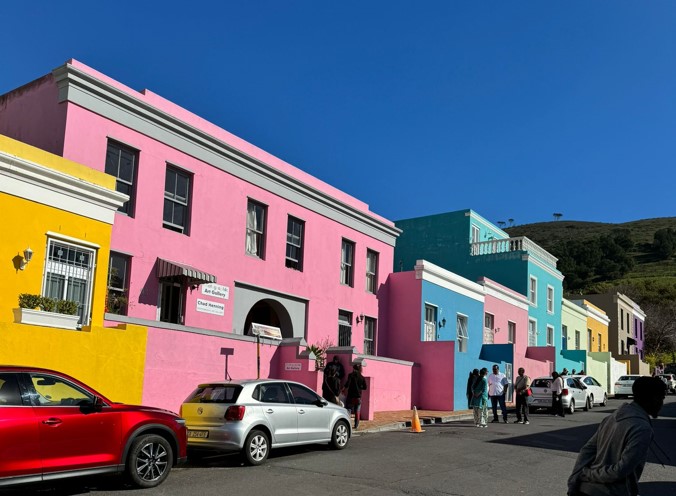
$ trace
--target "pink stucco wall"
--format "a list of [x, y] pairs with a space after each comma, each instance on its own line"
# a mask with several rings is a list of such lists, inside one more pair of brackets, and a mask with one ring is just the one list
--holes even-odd
[[[337, 314], [338, 308], [378, 318], [378, 299], [365, 291], [366, 250], [370, 249], [379, 253], [379, 273], [386, 274], [393, 265], [393, 247], [387, 244], [282, 198], [251, 183], [246, 182], [164, 144], [73, 104], [69, 104], [63, 156], [99, 170], [104, 170], [107, 138], [116, 139], [140, 150], [134, 218], [117, 213], [113, 232], [111, 250], [132, 254], [129, 316], [156, 321], [159, 285], [154, 270], [157, 257], [188, 264], [217, 276], [219, 284], [230, 287], [230, 300], [225, 301], [225, 316], [218, 316], [195, 311], [196, 299], [202, 297], [199, 290], [187, 295], [185, 325], [228, 332], [242, 332], [233, 321], [234, 282], [238, 281], [311, 300], [307, 313], [307, 341], [312, 343], [328, 338], [337, 341]], [[193, 125], [198, 127], [314, 187], [359, 209], [375, 219], [383, 219], [368, 210], [367, 205], [299, 170], [150, 92], [138, 93], [72, 60], [74, 65]], [[165, 171], [168, 163], [193, 173], [190, 232], [188, 236], [162, 228], [162, 215]], [[265, 261], [245, 255], [246, 211], [248, 197], [268, 206]], [[305, 221], [304, 266], [302, 273], [285, 268], [286, 228], [289, 214]], [[355, 243], [355, 288], [339, 285], [341, 240], [344, 236]], [[363, 326], [354, 325], [352, 343], [361, 352], [363, 344]]]
[[58, 155], [62, 153], [67, 105], [57, 104], [58, 89], [50, 74], [23, 86], [10, 93], [0, 96], [0, 133], [15, 139]]
[[419, 408], [437, 410], [454, 410], [453, 391], [455, 355], [455, 341], [421, 342], [421, 280], [415, 279], [415, 271], [391, 273], [388, 278], [386, 296], [388, 303], [389, 320], [387, 342], [387, 350], [388, 356], [417, 363], [421, 366], [413, 374], [413, 389], [411, 395], [412, 402]]
[[[523, 295], [485, 277], [481, 281], [484, 286], [500, 290], [497, 295], [489, 290], [485, 296], [484, 308], [486, 312], [494, 315], [494, 327], [501, 330], [493, 335], [495, 344], [508, 344], [508, 322], [513, 322], [517, 325], [514, 345], [513, 370], [515, 377], [519, 367], [523, 367], [528, 375], [532, 378], [549, 374], [550, 369], [555, 353], [547, 350], [538, 351], [531, 347], [532, 352], [527, 355], [528, 345], [528, 310], [519, 306], [514, 300], [527, 305], [527, 301]], [[506, 292], [511, 296], [501, 296], [499, 292]]]

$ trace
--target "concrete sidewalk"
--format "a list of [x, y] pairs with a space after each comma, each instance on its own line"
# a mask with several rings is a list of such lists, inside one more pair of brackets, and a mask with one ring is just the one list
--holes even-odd
[[[400, 430], [410, 428], [412, 424], [413, 414], [413, 410], [402, 410], [400, 411], [395, 411], [375, 412], [373, 421], [364, 420], [360, 421], [359, 428], [353, 433], [357, 434], [369, 432], [376, 432], [392, 430]], [[423, 410], [418, 410], [418, 415], [422, 428], [426, 425], [455, 421], [470, 420], [474, 419], [472, 410], [443, 411]], [[513, 416], [515, 411], [514, 404], [508, 402], [507, 406], [508, 414]], [[492, 419], [492, 413], [489, 406], [489, 420]]]

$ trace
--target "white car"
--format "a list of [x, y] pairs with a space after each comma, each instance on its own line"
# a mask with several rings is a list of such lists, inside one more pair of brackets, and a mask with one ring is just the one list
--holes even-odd
[[[577, 408], [582, 408], [586, 411], [592, 407], [586, 386], [577, 379], [570, 376], [562, 376], [564, 383], [562, 398], [563, 407], [569, 414], [573, 414]], [[550, 377], [540, 377], [533, 380], [531, 384], [532, 395], [529, 406], [529, 410], [531, 413], [540, 408], [552, 409], [552, 395], [551, 386], [554, 378]]]
[[633, 395], [632, 387], [634, 382], [641, 375], [635, 374], [637, 375], [624, 375], [619, 377], [614, 386], [614, 390], [615, 398], [625, 398]]
[[668, 388], [668, 392], [675, 393], [676, 393], [676, 375], [674, 374], [670, 374], [664, 373], [666, 374], [660, 374], [659, 376], [665, 380]]
[[576, 378], [584, 384], [587, 388], [587, 392], [590, 402], [590, 406], [598, 405], [603, 406], [607, 405], [608, 398], [606, 390], [601, 385], [594, 377], [586, 375], [575, 375], [572, 377]]

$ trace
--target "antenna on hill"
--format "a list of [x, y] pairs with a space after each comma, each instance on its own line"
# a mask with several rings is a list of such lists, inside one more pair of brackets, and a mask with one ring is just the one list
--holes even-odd
[[553, 213], [553, 216], [556, 221], [560, 220], [560, 218], [564, 215], [561, 213]]

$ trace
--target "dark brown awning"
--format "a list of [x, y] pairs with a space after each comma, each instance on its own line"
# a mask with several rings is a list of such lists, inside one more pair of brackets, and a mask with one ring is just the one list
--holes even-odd
[[191, 285], [195, 285], [213, 283], [217, 281], [216, 276], [197, 269], [191, 266], [158, 258], [157, 265], [157, 277], [160, 279], [182, 279]]

